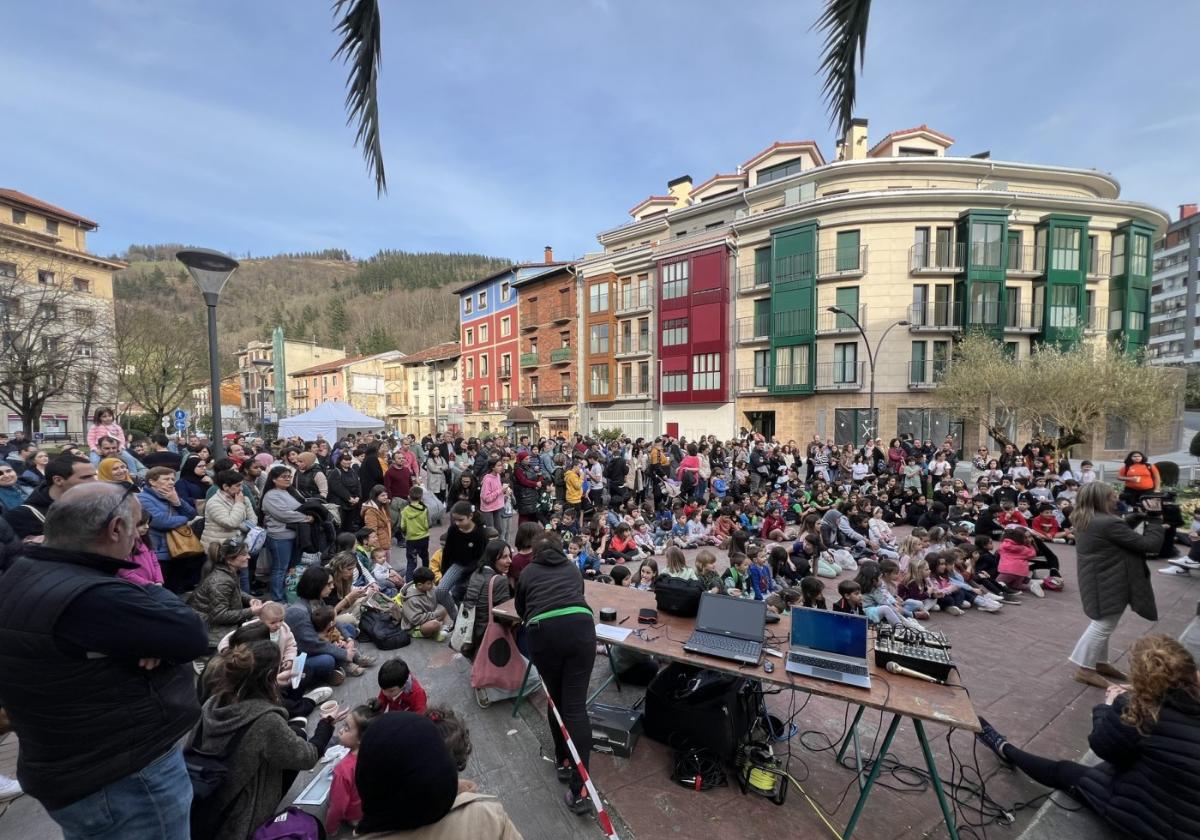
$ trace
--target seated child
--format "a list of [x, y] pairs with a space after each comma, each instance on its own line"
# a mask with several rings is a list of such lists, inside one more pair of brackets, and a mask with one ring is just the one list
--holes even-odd
[[1041, 581], [1030, 578], [1030, 561], [1038, 554], [1033, 544], [1033, 535], [1023, 528], [1006, 528], [999, 549], [997, 580], [1009, 588], [1021, 591], [1031, 591], [1036, 597], [1045, 597]]
[[776, 614], [787, 614], [793, 607], [802, 602], [802, 593], [800, 589], [788, 586], [768, 595], [765, 599], [767, 610]]
[[[915, 621], [902, 615], [902, 608], [896, 597], [886, 586], [881, 564], [873, 561], [866, 561], [860, 564], [856, 580], [862, 593], [861, 598], [864, 613], [872, 623], [885, 622], [892, 626], [903, 624], [919, 627]], [[889, 570], [899, 570], [895, 562], [885, 558], [883, 562], [889, 563]]]
[[985, 612], [998, 612], [1002, 606], [1000, 597], [987, 590], [978, 582], [974, 580], [972, 557], [959, 549], [952, 551], [950, 579], [961, 586], [966, 587], [973, 597], [971, 601], [974, 606]]
[[440, 642], [445, 639], [444, 625], [448, 618], [447, 609], [439, 603], [434, 588], [434, 573], [430, 568], [418, 567], [414, 571], [412, 581], [406, 585], [402, 591], [403, 600], [401, 622], [402, 629], [411, 631], [414, 638], [433, 638]]
[[601, 566], [600, 561], [594, 552], [587, 537], [583, 535], [579, 535], [572, 538], [567, 549], [568, 557], [575, 561], [585, 578], [590, 578], [600, 573]]
[[326, 605], [320, 605], [311, 610], [311, 620], [314, 629], [323, 640], [342, 648], [347, 652], [348, 660], [343, 669], [348, 676], [361, 676], [365, 669], [354, 661], [358, 657], [354, 641], [345, 637], [335, 623], [334, 609]]
[[736, 597], [750, 597], [749, 574], [750, 560], [744, 553], [735, 553], [730, 555], [730, 563], [729, 567], [722, 576], [722, 582], [725, 594]]
[[860, 585], [853, 579], [844, 579], [838, 585], [839, 600], [832, 607], [833, 611], [852, 614], [864, 615], [863, 604], [863, 597]]
[[626, 587], [630, 586], [632, 574], [630, 570], [627, 566], [616, 566], [610, 571], [609, 576], [613, 584], [617, 586]]
[[828, 609], [823, 593], [825, 584], [819, 577], [810, 576], [801, 580], [800, 587], [802, 598], [802, 606], [820, 609]]
[[[467, 728], [453, 710], [443, 707], [429, 707], [424, 714], [437, 728], [456, 764], [457, 769], [460, 773], [466, 769], [468, 759], [472, 751], [472, 746]], [[459, 792], [471, 792], [477, 789], [474, 782], [459, 778]]]
[[614, 529], [612, 534], [606, 543], [603, 555], [604, 560], [620, 564], [630, 561], [641, 559], [642, 553], [634, 539], [632, 529], [629, 524], [621, 522]]
[[900, 591], [903, 575], [897, 562], [888, 558], [883, 558], [879, 563], [882, 583], [890, 594], [895, 597], [895, 602], [891, 605], [905, 617], [912, 619], [927, 620], [930, 614], [925, 610], [923, 599], [901, 598]]
[[1037, 514], [1030, 523], [1030, 527], [1045, 539], [1055, 542], [1065, 542], [1065, 537], [1060, 535], [1060, 523], [1053, 504], [1046, 502], [1039, 505]]
[[633, 536], [636, 547], [646, 556], [655, 554], [658, 550], [652, 533], [648, 524], [645, 520], [637, 519], [633, 527]]
[[658, 576], [659, 571], [657, 562], [652, 559], [645, 559], [639, 568], [636, 581], [634, 584], [635, 589], [646, 591], [652, 591], [654, 587], [654, 583]]
[[411, 673], [409, 667], [400, 657], [386, 661], [380, 668], [378, 675], [378, 682], [381, 690], [378, 696], [371, 704], [375, 711], [382, 712], [405, 711], [424, 715], [427, 704], [427, 696], [422, 686]]
[[329, 803], [325, 820], [326, 834], [332, 838], [338, 831], [344, 821], [354, 828], [363, 816], [362, 804], [355, 781], [359, 745], [376, 713], [368, 704], [356, 708], [346, 717], [338, 734], [338, 743], [349, 749], [349, 753], [341, 759], [334, 768], [329, 795]]
[[711, 550], [703, 549], [698, 554], [695, 561], [695, 575], [702, 585], [705, 591], [723, 595], [724, 590], [721, 577], [715, 570], [717, 558]]
[[750, 589], [755, 600], [764, 600], [767, 595], [781, 588], [774, 579], [766, 556], [760, 552], [756, 546], [751, 550], [752, 544], [747, 544], [747, 552], [751, 558], [751, 564], [749, 572]]
[[966, 608], [970, 607], [973, 599], [973, 594], [969, 588], [953, 581], [951, 577], [952, 561], [947, 552], [939, 552], [929, 557], [930, 576], [929, 583], [932, 594], [941, 610], [955, 616], [961, 616]]
[[391, 566], [389, 558], [390, 550], [380, 548], [372, 551], [372, 575], [379, 588], [380, 592], [388, 598], [393, 598], [399, 593], [399, 587], [404, 586], [404, 578]]
[[671, 545], [664, 553], [664, 557], [666, 565], [663, 574], [685, 580], [698, 580], [696, 570], [687, 565], [685, 556], [680, 548]]

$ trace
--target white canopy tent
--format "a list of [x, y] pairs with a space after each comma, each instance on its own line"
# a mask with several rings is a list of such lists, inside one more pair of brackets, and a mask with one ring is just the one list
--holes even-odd
[[302, 414], [282, 419], [279, 424], [279, 433], [281, 437], [297, 436], [307, 440], [314, 440], [319, 436], [331, 443], [350, 432], [375, 430], [382, 430], [386, 425], [384, 421], [364, 414], [343, 402], [331, 401], [319, 405], [312, 410]]

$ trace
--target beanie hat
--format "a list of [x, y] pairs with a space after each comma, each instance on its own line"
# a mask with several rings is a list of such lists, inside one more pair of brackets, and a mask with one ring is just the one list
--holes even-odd
[[412, 830], [436, 823], [449, 813], [457, 796], [457, 771], [455, 762], [434, 724], [424, 716], [406, 712], [390, 712], [375, 719], [363, 737], [359, 749], [355, 781], [362, 803], [364, 815], [358, 826], [358, 833]]

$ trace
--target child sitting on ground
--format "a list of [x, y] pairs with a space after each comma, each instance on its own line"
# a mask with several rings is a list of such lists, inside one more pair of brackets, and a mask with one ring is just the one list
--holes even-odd
[[902, 584], [902, 575], [897, 562], [888, 558], [883, 558], [879, 563], [882, 584], [896, 600], [891, 604], [907, 618], [925, 620], [929, 618], [929, 613], [925, 610], [923, 600], [902, 598], [899, 591]]
[[367, 704], [356, 708], [346, 717], [339, 732], [339, 744], [347, 748], [350, 752], [340, 760], [334, 768], [329, 795], [329, 803], [325, 820], [325, 828], [328, 836], [333, 837], [339, 830], [344, 821], [354, 828], [363, 816], [362, 804], [355, 781], [358, 753], [361, 741], [375, 715], [375, 711]]
[[664, 556], [666, 565], [663, 574], [685, 580], [698, 580], [696, 570], [688, 566], [683, 551], [679, 548], [673, 546], [666, 549]]
[[379, 668], [378, 681], [381, 690], [376, 699], [371, 704], [375, 711], [382, 712], [405, 711], [424, 715], [427, 704], [427, 694], [404, 660], [398, 657], [387, 661]]
[[1037, 552], [1033, 544], [1033, 535], [1024, 528], [1006, 528], [999, 549], [999, 555], [997, 580], [1009, 588], [1020, 591], [1030, 591], [1038, 598], [1044, 597], [1042, 581], [1030, 578], [1030, 561], [1036, 556]]
[[[845, 579], [838, 583], [839, 600], [833, 606], [833, 611], [852, 614], [864, 615], [863, 604], [863, 598], [861, 587], [855, 579]], [[860, 565], [860, 575], [862, 568]]]
[[632, 529], [629, 524], [622, 522], [615, 527], [612, 535], [607, 542], [604, 552], [603, 559], [618, 564], [641, 559], [642, 553], [634, 539]]
[[929, 560], [925, 557], [917, 557], [912, 560], [903, 578], [903, 582], [899, 585], [897, 595], [906, 604], [913, 601], [920, 602], [922, 611], [927, 614], [935, 605], [936, 601], [931, 594]]
[[779, 586], [774, 579], [765, 555], [758, 551], [757, 546], [751, 551], [752, 544], [747, 544], [747, 552], [751, 558], [751, 564], [749, 572], [749, 584], [755, 600], [764, 600], [767, 595], [777, 590]]
[[628, 566], [617, 566], [612, 569], [608, 575], [614, 585], [622, 587], [629, 587], [632, 575]]
[[828, 609], [823, 593], [825, 584], [819, 577], [810, 576], [801, 580], [800, 585], [803, 607], [822, 609]]
[[644, 591], [652, 591], [654, 587], [654, 583], [658, 576], [659, 571], [657, 562], [652, 559], [645, 559], [639, 568], [637, 578], [633, 588]]
[[786, 614], [795, 606], [801, 603], [803, 597], [800, 589], [789, 586], [767, 596], [765, 600], [767, 609], [774, 614]]
[[971, 603], [976, 607], [985, 612], [996, 612], [1000, 610], [1002, 605], [1001, 599], [973, 580], [973, 564], [970, 555], [959, 549], [955, 549], [951, 554], [950, 560], [951, 564], [950, 579], [961, 586], [966, 587], [973, 596]]
[[572, 538], [567, 549], [568, 557], [575, 561], [585, 578], [591, 578], [599, 574], [601, 567], [600, 560], [593, 551], [587, 536], [580, 535]]
[[722, 576], [722, 582], [725, 594], [735, 597], [749, 597], [750, 592], [749, 579], [750, 560], [744, 553], [732, 553], [729, 559], [730, 565]]
[[856, 580], [862, 593], [861, 598], [864, 613], [872, 624], [885, 622], [894, 627], [900, 624], [919, 627], [914, 620], [901, 615], [901, 608], [896, 598], [888, 589], [883, 579], [883, 574], [880, 563], [873, 561], [865, 561], [860, 564]]
[[695, 574], [706, 592], [711, 592], [715, 594], [723, 594], [723, 589], [721, 576], [715, 570], [717, 559], [714, 553], [708, 549], [703, 549], [697, 555], [695, 561]]
[[[466, 769], [468, 759], [472, 751], [472, 747], [468, 730], [453, 710], [443, 707], [429, 707], [424, 714], [437, 728], [456, 764], [457, 769], [460, 773]], [[475, 782], [459, 778], [459, 792], [469, 792], [475, 790]]]
[[941, 610], [955, 616], [962, 616], [965, 609], [971, 606], [973, 595], [969, 588], [950, 579], [952, 561], [943, 551], [930, 556], [930, 588], [938, 605]]
[[380, 592], [388, 598], [393, 598], [398, 594], [399, 590], [404, 584], [404, 579], [391, 565], [389, 559], [390, 550], [381, 548], [372, 551], [372, 575], [379, 588]]
[[402, 594], [403, 600], [401, 622], [402, 629], [410, 631], [414, 638], [432, 638], [442, 642], [445, 638], [444, 624], [449, 616], [445, 607], [439, 604], [434, 589], [434, 573], [430, 568], [418, 567], [414, 571], [412, 581], [404, 587]]
[[337, 627], [334, 620], [335, 616], [333, 608], [325, 605], [321, 605], [313, 608], [311, 612], [311, 621], [314, 629], [323, 640], [342, 648], [346, 651], [348, 660], [342, 668], [348, 676], [361, 676], [365, 669], [354, 661], [357, 655], [354, 641], [346, 638]]
[[774, 578], [783, 586], [792, 586], [802, 578], [808, 575], [810, 570], [806, 561], [802, 558], [793, 559], [784, 545], [774, 545], [768, 553], [768, 561]]
[[633, 536], [635, 544], [639, 551], [645, 556], [649, 556], [655, 554], [657, 550], [653, 534], [651, 532], [650, 527], [645, 520], [640, 519], [635, 522], [633, 530]]

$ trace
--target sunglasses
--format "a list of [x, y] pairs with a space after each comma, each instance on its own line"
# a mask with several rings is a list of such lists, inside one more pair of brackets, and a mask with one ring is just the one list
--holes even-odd
[[103, 521], [102, 527], [106, 527], [114, 518], [119, 510], [128, 498], [136, 492], [136, 488], [132, 485], [127, 485], [117, 502], [110, 510]]

